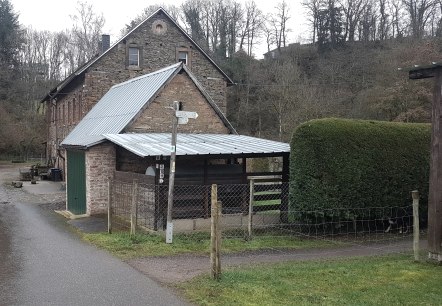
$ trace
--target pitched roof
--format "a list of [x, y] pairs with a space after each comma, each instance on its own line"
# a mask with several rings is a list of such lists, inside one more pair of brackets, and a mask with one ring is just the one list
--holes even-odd
[[72, 146], [86, 148], [93, 146], [106, 140], [103, 134], [117, 134], [123, 131], [159, 93], [170, 81], [170, 80], [182, 70], [186, 72], [197, 87], [206, 98], [210, 105], [232, 133], [236, 134], [236, 131], [211, 98], [206, 92], [186, 66], [181, 63], [178, 63], [152, 73], [141, 76], [113, 86], [97, 103], [91, 110], [69, 134], [60, 145], [65, 146]]
[[[222, 134], [177, 134], [177, 138], [176, 155], [213, 155], [266, 154], [270, 155], [290, 152], [290, 144], [279, 142], [247, 136], [242, 135]], [[145, 134], [106, 134], [105, 137], [110, 141], [141, 157], [152, 156], [170, 156], [171, 152], [170, 148], [171, 140], [171, 133], [147, 133]]]
[[40, 102], [44, 102], [50, 98], [54, 98], [58, 93], [72, 81], [76, 78], [81, 75], [91, 66], [103, 57], [120, 43], [124, 40], [145, 23], [157, 14], [162, 13], [178, 28], [180, 32], [192, 42], [195, 46], [215, 67], [226, 79], [228, 84], [235, 84], [232, 80], [214, 61], [185, 31], [163, 8], [160, 8], [152, 14], [121, 38], [108, 49], [100, 55], [98, 55], [90, 60], [80, 67], [74, 72], [50, 91]]

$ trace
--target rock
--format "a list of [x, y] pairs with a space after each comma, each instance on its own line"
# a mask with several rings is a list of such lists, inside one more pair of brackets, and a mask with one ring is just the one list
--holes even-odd
[[12, 185], [16, 188], [22, 188], [23, 184], [23, 183], [19, 181], [16, 181], [12, 182]]

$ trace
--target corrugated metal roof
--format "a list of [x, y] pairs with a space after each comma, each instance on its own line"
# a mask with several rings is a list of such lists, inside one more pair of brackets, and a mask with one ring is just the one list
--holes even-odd
[[156, 96], [159, 91], [173, 75], [179, 72], [182, 67], [182, 63], [178, 63], [152, 73], [135, 78], [114, 86], [105, 94], [85, 117], [80, 122], [63, 141], [60, 145], [69, 146], [74, 146], [89, 147], [105, 140], [103, 134], [113, 134], [120, 133], [150, 100]]
[[[176, 155], [220, 155], [243, 154], [261, 154], [284, 153], [290, 152], [290, 144], [247, 136], [228, 134], [177, 134], [177, 142]], [[108, 134], [104, 135], [108, 140], [124, 148], [141, 157], [152, 156], [171, 156], [171, 133], [149, 133], [147, 134]]]

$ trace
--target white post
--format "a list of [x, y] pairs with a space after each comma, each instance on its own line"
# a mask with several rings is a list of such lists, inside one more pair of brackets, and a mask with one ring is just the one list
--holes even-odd
[[250, 240], [252, 239], [252, 235], [253, 213], [254, 192], [254, 179], [251, 179], [250, 182], [249, 201], [248, 221], [248, 239]]

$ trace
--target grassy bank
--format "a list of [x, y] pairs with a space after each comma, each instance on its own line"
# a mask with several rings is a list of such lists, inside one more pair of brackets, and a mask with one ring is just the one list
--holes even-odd
[[[204, 254], [208, 254], [210, 250], [210, 235], [206, 233], [180, 234], [174, 235], [173, 244], [165, 244], [165, 239], [158, 235], [140, 234], [131, 238], [127, 232], [117, 232], [112, 234], [102, 233], [86, 234], [82, 234], [83, 239], [99, 247], [108, 251], [119, 258], [125, 259], [150, 256], [163, 256], [187, 253]], [[256, 236], [252, 241], [245, 241], [241, 238], [224, 238], [222, 242], [222, 251], [226, 253], [266, 249], [302, 249], [318, 247], [325, 247], [336, 246], [335, 243], [318, 240], [302, 239], [296, 237], [286, 236]]]
[[440, 290], [442, 281], [442, 268], [433, 264], [419, 263], [414, 263], [411, 256], [401, 255], [382, 257], [359, 258], [331, 261], [299, 262], [260, 266], [251, 268], [227, 270], [223, 272], [221, 281], [217, 282], [212, 280], [207, 276], [199, 277], [188, 283], [178, 286], [190, 300], [199, 305], [310, 305], [314, 304], [329, 305], [442, 305], [442, 295]]

